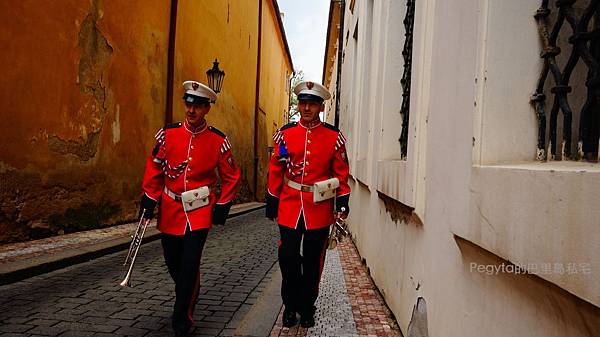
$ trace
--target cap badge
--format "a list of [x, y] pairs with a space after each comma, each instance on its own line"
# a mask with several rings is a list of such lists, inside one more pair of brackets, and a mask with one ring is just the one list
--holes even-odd
[[312, 90], [313, 86], [314, 88], [314, 83], [312, 82], [307, 82], [306, 84], [308, 89], [311, 90]]
[[197, 91], [198, 87], [199, 89], [199, 84], [197, 83], [192, 83], [192, 87], [194, 91]]

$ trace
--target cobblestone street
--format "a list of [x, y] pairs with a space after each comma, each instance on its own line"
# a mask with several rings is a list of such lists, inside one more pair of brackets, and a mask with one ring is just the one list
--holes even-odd
[[[141, 246], [132, 278], [133, 288], [122, 288], [117, 284], [123, 276], [122, 263], [126, 252], [121, 252], [0, 287], [0, 336], [138, 336], [171, 336], [170, 318], [174, 297], [173, 284], [164, 265], [160, 241], [155, 241]], [[255, 302], [276, 267], [278, 234], [276, 226], [265, 219], [263, 209], [245, 215], [230, 219], [224, 227], [216, 227], [211, 230], [204, 251], [201, 268], [201, 286], [199, 299], [194, 316], [196, 324], [192, 332], [192, 336], [231, 336], [242, 319]]]
[[[290, 329], [281, 327], [282, 306], [280, 294], [281, 276], [277, 262], [277, 242], [279, 238], [277, 227], [264, 218], [264, 209], [257, 209], [255, 204], [236, 205], [236, 216], [229, 219], [226, 225], [214, 227], [209, 234], [202, 260], [200, 293], [194, 316], [196, 322], [190, 336], [275, 337], [280, 336], [342, 337], [401, 336], [396, 323], [373, 283], [352, 241], [347, 237], [333, 250], [327, 252], [315, 317], [317, 325], [306, 330], [298, 325]], [[21, 279], [22, 275], [29, 274], [39, 261], [45, 262], [52, 255], [65, 256], [64, 251], [84, 253], [104, 248], [107, 242], [129, 241], [133, 225], [126, 225], [129, 229], [119, 226], [3, 246], [0, 255], [0, 267], [6, 277], [15, 265], [29, 268], [16, 272], [18, 281], [0, 287], [0, 337], [15, 336], [172, 336], [170, 317], [174, 300], [174, 286], [164, 264], [160, 241], [149, 241], [159, 234], [153, 229], [147, 243], [141, 247], [132, 277], [132, 289], [118, 286], [125, 272], [122, 264], [126, 251], [103, 255], [82, 263], [59, 262], [64, 268], [49, 272], [40, 271], [38, 276]]]

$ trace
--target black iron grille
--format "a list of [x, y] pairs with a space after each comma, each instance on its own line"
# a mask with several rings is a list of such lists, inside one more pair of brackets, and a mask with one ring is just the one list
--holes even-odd
[[[538, 120], [537, 160], [573, 159], [578, 160], [598, 161], [599, 122], [600, 110], [600, 66], [599, 62], [600, 52], [600, 18], [598, 10], [599, 0], [556, 0], [552, 9], [549, 0], [544, 0], [534, 16], [537, 23], [542, 45], [541, 57], [544, 62], [535, 93], [531, 98]], [[574, 92], [572, 87], [579, 87], [570, 82], [574, 70], [581, 60], [587, 71], [587, 76], [581, 76], [581, 82], [585, 81], [580, 93]], [[579, 119], [577, 149], [573, 155], [572, 133], [573, 107], [578, 104], [582, 106], [578, 114]], [[551, 81], [549, 85], [553, 100], [549, 118], [548, 144], [546, 140], [547, 125], [545, 85]], [[558, 112], [562, 112], [561, 151], [557, 156]], [[570, 53], [562, 69], [557, 61], [562, 51], [565, 48], [564, 53]], [[560, 33], [569, 34], [566, 43], [558, 43]], [[575, 102], [581, 96], [580, 102]], [[569, 98], [573, 100], [570, 105]], [[572, 81], [578, 81], [576, 77]]]
[[406, 4], [407, 8], [405, 17], [403, 22], [405, 27], [405, 41], [402, 53], [404, 60], [404, 70], [401, 82], [403, 93], [402, 103], [400, 113], [402, 117], [402, 123], [401, 134], [399, 139], [402, 159], [406, 159], [407, 154], [408, 136], [408, 129], [410, 106], [411, 75], [412, 63], [413, 33], [415, 9], [415, 0], [407, 0]]

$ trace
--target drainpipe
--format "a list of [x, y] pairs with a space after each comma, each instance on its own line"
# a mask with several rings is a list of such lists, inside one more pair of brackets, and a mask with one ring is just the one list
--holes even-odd
[[339, 128], [340, 101], [341, 83], [342, 62], [343, 52], [343, 38], [344, 28], [345, 12], [346, 4], [345, 0], [340, 0], [340, 21], [338, 37], [337, 73], [336, 86], [336, 101], [335, 114], [334, 125]]
[[261, 50], [262, 28], [262, 4], [263, 0], [259, 0], [258, 31], [258, 42], [256, 75], [256, 79], [255, 104], [254, 127], [254, 170], [253, 174], [254, 196], [255, 200], [258, 200], [258, 169], [259, 159], [258, 155], [259, 127], [259, 113], [260, 81], [261, 59]]
[[167, 71], [166, 94], [165, 120], [165, 124], [172, 123], [173, 119], [173, 90], [174, 72], [175, 44], [176, 30], [177, 12], [178, 0], [171, 0], [170, 18], [169, 25], [168, 57], [167, 62]]

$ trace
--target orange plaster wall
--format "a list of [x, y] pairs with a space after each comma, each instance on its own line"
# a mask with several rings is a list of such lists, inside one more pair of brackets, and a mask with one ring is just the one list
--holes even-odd
[[[0, 164], [0, 242], [18, 241], [112, 224], [137, 217], [141, 179], [145, 160], [154, 143], [153, 134], [164, 125], [170, 1], [154, 2], [150, 7], [147, 1], [60, 0], [56, 2], [24, 1], [0, 1], [0, 40], [6, 52], [0, 54], [0, 94], [1, 139]], [[222, 91], [208, 116], [209, 123], [226, 133], [233, 145], [233, 152], [242, 170], [243, 184], [238, 201], [250, 200], [253, 173], [254, 121], [258, 41], [258, 2], [251, 1], [179, 0], [175, 54], [173, 114], [175, 122], [184, 118], [181, 83], [188, 78], [206, 82], [206, 72], [217, 57], [226, 74]], [[265, 2], [263, 19], [266, 30], [262, 45], [265, 59], [262, 64], [261, 106], [265, 106], [269, 119], [261, 121], [261, 147], [272, 135], [272, 112], [282, 110], [285, 105], [277, 90], [283, 84], [282, 61], [286, 57], [280, 38], [272, 33], [274, 19], [267, 10], [270, 5]], [[267, 158], [261, 155], [259, 167], [264, 168]]]
[[148, 6], [147, 2], [136, 0], [114, 2], [63, 0], [58, 2], [29, 1], [0, 1], [0, 41], [7, 52], [0, 54], [0, 94], [1, 133], [0, 172], [2, 183], [0, 190], [0, 242], [26, 239], [77, 229], [72, 227], [113, 223], [134, 217], [146, 150], [152, 138], [146, 136], [163, 123], [164, 111], [169, 2]]

